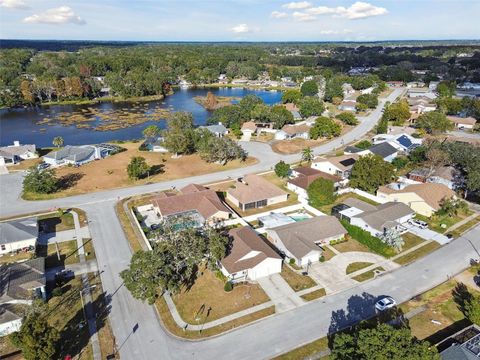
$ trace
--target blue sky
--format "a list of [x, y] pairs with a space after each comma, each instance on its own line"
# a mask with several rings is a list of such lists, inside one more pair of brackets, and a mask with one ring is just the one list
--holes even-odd
[[189, 41], [354, 41], [420, 39], [480, 39], [480, 0], [444, 0], [334, 1], [312, 0], [304, 1], [232, 0], [47, 0], [0, 0], [0, 37], [15, 39], [65, 39], [120, 40]]

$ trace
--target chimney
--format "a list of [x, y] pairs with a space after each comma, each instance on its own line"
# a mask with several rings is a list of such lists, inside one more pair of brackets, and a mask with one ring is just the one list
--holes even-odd
[[20, 146], [20, 142], [17, 140], [16, 140], [13, 142], [14, 146]]

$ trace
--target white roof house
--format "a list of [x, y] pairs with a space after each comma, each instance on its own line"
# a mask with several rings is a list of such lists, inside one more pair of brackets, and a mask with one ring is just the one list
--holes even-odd
[[5, 254], [28, 248], [34, 248], [36, 244], [38, 236], [38, 224], [36, 216], [22, 219], [0, 222], [0, 254]]
[[19, 141], [14, 141], [14, 144], [8, 146], [0, 147], [0, 165], [10, 164], [14, 164], [19, 162], [19, 161], [28, 159], [37, 158], [38, 156], [36, 152], [36, 146], [33, 144], [29, 144], [21, 145]]

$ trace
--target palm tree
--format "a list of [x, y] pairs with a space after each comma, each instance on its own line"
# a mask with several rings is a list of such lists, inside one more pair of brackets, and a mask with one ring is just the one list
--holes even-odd
[[55, 147], [59, 147], [63, 146], [64, 142], [64, 140], [61, 136], [57, 136], [53, 139], [52, 143]]
[[314, 154], [312, 149], [309, 147], [302, 149], [302, 161], [306, 161], [306, 162], [310, 163], [313, 159]]

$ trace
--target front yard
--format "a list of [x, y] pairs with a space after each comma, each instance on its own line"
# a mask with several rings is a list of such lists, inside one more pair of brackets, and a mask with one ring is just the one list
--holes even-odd
[[313, 279], [309, 276], [300, 274], [291, 269], [288, 265], [284, 264], [283, 263], [281, 275], [282, 277], [294, 291], [298, 291], [310, 288], [317, 285]]
[[[44, 232], [51, 233], [57, 232], [61, 231], [74, 229], [74, 222], [73, 215], [68, 212], [63, 212], [60, 216], [59, 212], [54, 212], [49, 214], [44, 215], [40, 215], [38, 218], [39, 230], [43, 230]], [[86, 215], [84, 211], [79, 209], [72, 209], [78, 214], [79, 218], [80, 226], [83, 226], [87, 224]]]
[[465, 212], [459, 212], [457, 216], [439, 215], [434, 215], [429, 218], [416, 214], [415, 218], [426, 222], [431, 230], [441, 233], [445, 233], [449, 228], [459, 222], [473, 214], [472, 210], [468, 210]]
[[[79, 262], [77, 244], [76, 240], [72, 240], [70, 241], [60, 242], [57, 244], [41, 245], [37, 245], [36, 250], [37, 256], [45, 257], [45, 264], [46, 268], [48, 268], [60, 266], [77, 263]], [[57, 245], [59, 250], [60, 259], [58, 258], [57, 253]]]

